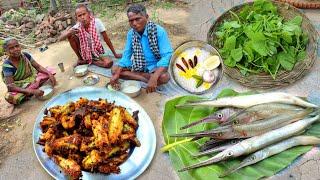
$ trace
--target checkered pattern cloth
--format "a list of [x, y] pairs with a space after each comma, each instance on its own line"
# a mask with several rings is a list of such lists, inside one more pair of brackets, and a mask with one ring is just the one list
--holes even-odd
[[[132, 64], [132, 69], [133, 71], [144, 72], [145, 70], [146, 65], [146, 61], [144, 56], [142, 46], [140, 41], [141, 37], [138, 33], [139, 32], [134, 31], [133, 33], [132, 40], [133, 53]], [[152, 51], [157, 60], [160, 60], [161, 56], [160, 55], [160, 51], [158, 46], [157, 33], [157, 29], [156, 24], [150, 21], [149, 21], [146, 26], [147, 30], [149, 44], [150, 48]]]
[[100, 54], [104, 54], [104, 50], [102, 45], [99, 39], [98, 35], [96, 31], [95, 22], [95, 18], [91, 16], [90, 17], [90, 23], [88, 29], [88, 31], [86, 31], [84, 26], [81, 23], [79, 30], [79, 37], [81, 50], [81, 54], [82, 58], [90, 64], [92, 63], [93, 56], [95, 57], [99, 57]]

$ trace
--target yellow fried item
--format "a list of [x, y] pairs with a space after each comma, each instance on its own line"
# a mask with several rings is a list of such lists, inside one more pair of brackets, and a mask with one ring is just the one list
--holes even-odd
[[75, 161], [71, 159], [66, 159], [60, 156], [54, 155], [54, 161], [62, 168], [64, 172], [71, 176], [74, 179], [78, 179], [80, 176], [81, 172], [81, 168], [79, 164]]
[[96, 146], [94, 146], [95, 144], [93, 143], [94, 139], [94, 137], [83, 137], [82, 142], [80, 146], [80, 151], [83, 152], [89, 152]]
[[92, 123], [93, 124], [92, 129], [94, 136], [94, 142], [92, 142], [96, 145], [94, 146], [101, 148], [105, 145], [109, 145], [109, 140], [107, 131], [99, 121], [95, 120], [93, 120]]
[[122, 132], [123, 128], [123, 122], [122, 118], [123, 111], [120, 111], [124, 109], [116, 108], [115, 108], [111, 111], [110, 118], [112, 119], [110, 119], [108, 135], [110, 142], [111, 143], [115, 143], [118, 139]]
[[95, 167], [102, 161], [101, 156], [100, 156], [98, 151], [96, 150], [92, 150], [89, 155], [84, 158], [82, 162], [82, 167], [83, 165], [84, 169], [89, 170], [93, 169]]
[[51, 144], [50, 146], [50, 142], [46, 142], [44, 147], [44, 151], [46, 152], [49, 157], [52, 157], [53, 153], [53, 150]]
[[135, 133], [135, 129], [128, 124], [124, 124], [123, 129], [123, 133], [126, 134], [131, 133], [129, 134], [133, 133], [131, 134]]
[[138, 123], [137, 122], [127, 110], [124, 110], [124, 121], [128, 123], [134, 127], [135, 130], [138, 126]]
[[84, 124], [87, 129], [90, 129], [92, 127], [91, 116], [92, 115], [88, 114], [84, 117]]
[[77, 109], [87, 104], [89, 101], [88, 99], [80, 97], [80, 98], [77, 102], [76, 100], [75, 107]]
[[49, 141], [54, 138], [55, 138], [55, 132], [53, 128], [49, 128], [46, 132], [47, 133], [42, 134], [39, 139], [38, 143], [43, 144], [47, 141]]
[[40, 122], [40, 126], [42, 130], [43, 131], [44, 131], [51, 126], [54, 126], [57, 122], [56, 118], [52, 117], [45, 116], [43, 120]]
[[50, 143], [50, 145], [52, 148], [54, 150], [63, 152], [68, 151], [76, 151], [80, 148], [78, 148], [80, 145], [82, 141], [82, 137], [81, 136], [77, 134], [73, 134], [73, 135], [68, 136], [57, 139]]
[[63, 127], [66, 129], [70, 129], [74, 127], [75, 125], [75, 116], [72, 115], [72, 116], [63, 115], [61, 118], [61, 122]]

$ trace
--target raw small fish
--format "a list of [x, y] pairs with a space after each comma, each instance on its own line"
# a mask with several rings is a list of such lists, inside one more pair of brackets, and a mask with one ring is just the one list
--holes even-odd
[[300, 112], [305, 109], [304, 108], [299, 106], [287, 104], [277, 103], [267, 103], [265, 104], [261, 104], [253, 106], [252, 106], [232, 115], [231, 117], [224, 122], [220, 124], [222, 126], [232, 124], [234, 125], [239, 124], [248, 124], [257, 121], [270, 118], [275, 117], [279, 115], [286, 115], [298, 112]]
[[206, 123], [222, 123], [226, 121], [230, 116], [240, 110], [237, 110], [233, 108], [225, 108], [220, 110], [204, 118], [186, 125], [180, 128], [182, 131], [182, 129], [186, 129], [194, 126], [199, 124]]
[[193, 165], [183, 168], [178, 172], [180, 172], [200, 167], [204, 166], [224, 160], [241, 156], [242, 155], [249, 154], [265, 147], [271, 144], [276, 143], [280, 141], [288, 138], [302, 132], [309, 126], [316, 121], [319, 120], [319, 115], [311, 118], [307, 118], [293, 123], [283, 127], [266, 133], [259, 136], [255, 136], [244, 140], [221, 152], [209, 159]]
[[266, 129], [273, 129], [282, 127], [286, 125], [304, 118], [305, 117], [312, 112], [313, 112], [313, 108], [308, 108], [306, 109], [301, 111], [295, 112], [293, 112], [289, 114], [282, 114], [278, 116], [272, 117], [271, 118], [258, 121], [248, 124], [243, 124], [233, 125], [233, 129], [239, 132], [260, 131], [262, 131]]
[[269, 93], [265, 93], [249, 95], [238, 96], [230, 97], [226, 97], [213, 100], [207, 100], [193, 101], [195, 102], [180, 105], [176, 105], [177, 108], [192, 106], [199, 106], [220, 107], [226, 107], [247, 108], [256, 105], [260, 104], [269, 103], [278, 103], [291, 104], [300, 106], [305, 107], [318, 107], [318, 106], [308, 102], [298, 97], [294, 96], [290, 94], [279, 92], [273, 92]]
[[276, 154], [280, 153], [290, 148], [301, 145], [311, 145], [320, 144], [320, 139], [316, 137], [310, 136], [296, 136], [283, 141], [278, 143], [274, 145], [269, 146], [250, 155], [246, 158], [238, 165], [231, 168], [221, 175], [218, 177], [223, 177], [228, 175], [242, 168], [256, 163]]

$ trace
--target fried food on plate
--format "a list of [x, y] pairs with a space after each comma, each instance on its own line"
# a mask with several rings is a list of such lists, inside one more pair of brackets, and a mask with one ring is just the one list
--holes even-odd
[[39, 138], [38, 144], [43, 145], [44, 149], [48, 156], [52, 158], [56, 164], [60, 166], [63, 171], [73, 179], [79, 179], [81, 176], [81, 171], [97, 172], [109, 174], [110, 173], [120, 173], [120, 166], [129, 156], [130, 149], [141, 145], [136, 135], [138, 125], [138, 111], [133, 112], [132, 115], [123, 107], [110, 103], [106, 99], [90, 100], [81, 97], [78, 101], [56, 106], [46, 110], [46, 114], [40, 124], [41, 129], [43, 134]]

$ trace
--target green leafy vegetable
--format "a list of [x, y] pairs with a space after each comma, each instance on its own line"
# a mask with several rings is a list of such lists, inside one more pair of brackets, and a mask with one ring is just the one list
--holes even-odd
[[[216, 108], [197, 107], [185, 109], [179, 109], [175, 108], [175, 104], [182, 104], [189, 100], [197, 100], [201, 97], [191, 96], [182, 96], [184, 97], [179, 97], [166, 102], [165, 106], [164, 117], [162, 124], [162, 130], [165, 142], [167, 144], [161, 151], [168, 151], [172, 164], [180, 179], [211, 179], [209, 180], [219, 179], [218, 176], [229, 168], [237, 164], [239, 164], [242, 159], [241, 157], [233, 160], [229, 160], [208, 166], [184, 172], [177, 172], [178, 169], [210, 158], [210, 156], [206, 156], [199, 158], [194, 158], [190, 155], [197, 153], [199, 145], [204, 143], [205, 140], [192, 141], [188, 138], [172, 138], [168, 135], [185, 132], [196, 132], [202, 130], [207, 130], [216, 127], [216, 124], [206, 124], [197, 126], [184, 130], [180, 130], [181, 127], [206, 116], [217, 110]], [[310, 150], [312, 146], [300, 146], [298, 147], [292, 148], [281, 153], [273, 156], [253, 165], [243, 168], [236, 172], [224, 178], [226, 179], [235, 179], [239, 180], [256, 179], [272, 176], [292, 163], [296, 158]], [[311, 135], [320, 137], [320, 124], [319, 122], [312, 125], [305, 133], [305, 135]], [[238, 95], [253, 94], [251, 93], [246, 93], [240, 94], [232, 89], [225, 89], [219, 93], [219, 97], [234, 96]]]
[[[306, 56], [306, 46], [308, 42], [308, 37], [302, 30], [301, 25], [303, 20], [301, 16], [297, 16], [290, 20], [286, 21], [279, 14], [276, 7], [271, 1], [263, 0], [256, 0], [252, 7], [248, 6], [244, 7], [238, 14], [231, 12], [232, 18], [220, 25], [216, 33], [217, 37], [217, 44], [226, 66], [239, 68], [243, 75], [247, 75], [250, 73], [256, 73], [265, 72], [270, 74], [275, 79], [279, 71], [282, 70], [291, 71], [297, 62], [303, 60]], [[272, 59], [272, 64], [269, 63], [270, 59]]]
[[203, 79], [201, 79], [197, 81], [196, 88], [200, 87], [203, 83], [204, 82]]

